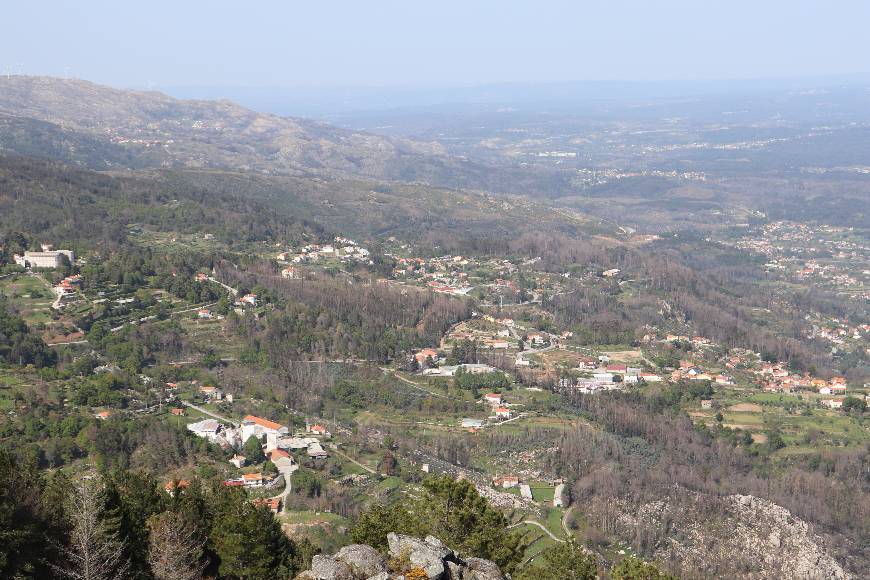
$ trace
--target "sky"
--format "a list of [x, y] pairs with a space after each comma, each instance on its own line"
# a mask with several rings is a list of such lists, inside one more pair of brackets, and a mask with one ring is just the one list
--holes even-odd
[[596, 1], [386, 0], [140, 0], [8, 0], [0, 5], [0, 71], [81, 78], [121, 87], [212, 86], [258, 87], [277, 86], [455, 86], [505, 82], [557, 82], [561, 81], [739, 79], [870, 73], [869, 1], [863, 0], [605, 0]]

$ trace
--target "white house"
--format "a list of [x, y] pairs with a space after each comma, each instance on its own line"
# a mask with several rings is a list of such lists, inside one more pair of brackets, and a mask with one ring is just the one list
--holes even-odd
[[500, 406], [502, 402], [502, 398], [500, 394], [496, 393], [486, 393], [484, 397], [485, 402], [491, 405]]
[[495, 409], [495, 416], [500, 419], [509, 419], [512, 413], [510, 409], [505, 407], [499, 407]]
[[216, 440], [221, 427], [220, 423], [215, 419], [204, 419], [204, 420], [186, 425], [188, 430], [189, 430], [199, 437], [203, 437], [212, 441]]
[[259, 438], [266, 437], [267, 449], [273, 449], [278, 447], [278, 438], [288, 435], [289, 431], [287, 427], [266, 419], [248, 414], [242, 421], [242, 440], [246, 441], [252, 436]]

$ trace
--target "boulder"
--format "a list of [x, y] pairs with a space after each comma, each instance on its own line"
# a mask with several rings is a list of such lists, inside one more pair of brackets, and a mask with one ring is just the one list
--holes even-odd
[[344, 562], [336, 560], [334, 556], [315, 555], [312, 560], [312, 566], [310, 572], [306, 572], [312, 577], [317, 580], [356, 580], [350, 566]]
[[352, 544], [344, 547], [335, 554], [334, 559], [344, 563], [350, 568], [355, 578], [367, 579], [383, 572], [387, 570], [385, 558], [375, 549], [370, 546], [362, 544]]
[[465, 569], [461, 564], [449, 560], [445, 562], [447, 569], [447, 577], [451, 580], [462, 580], [466, 578]]
[[407, 557], [411, 564], [423, 568], [430, 580], [444, 578], [446, 570], [444, 560], [454, 556], [453, 551], [443, 546], [442, 542], [433, 543], [400, 534], [390, 533], [387, 537], [390, 555], [396, 558], [403, 558]]
[[504, 576], [501, 572], [497, 564], [489, 560], [471, 557], [464, 560], [466, 568], [463, 579], [474, 580], [504, 580]]

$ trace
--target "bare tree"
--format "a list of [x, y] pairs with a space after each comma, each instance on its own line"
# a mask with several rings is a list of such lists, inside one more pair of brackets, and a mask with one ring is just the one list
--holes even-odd
[[66, 560], [64, 565], [55, 567], [60, 577], [76, 580], [114, 580], [125, 578], [129, 570], [129, 564], [124, 555], [125, 542], [107, 524], [103, 516], [102, 485], [94, 480], [85, 480], [76, 484], [69, 498], [66, 512], [70, 522], [71, 530], [68, 545], [62, 550]]
[[201, 580], [208, 561], [202, 557], [206, 540], [196, 527], [182, 516], [171, 512], [164, 512], [151, 517], [147, 523], [150, 531], [148, 560], [153, 574], [157, 580]]

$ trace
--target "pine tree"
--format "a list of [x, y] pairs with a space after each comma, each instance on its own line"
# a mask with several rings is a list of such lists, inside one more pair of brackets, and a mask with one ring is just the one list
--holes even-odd
[[206, 539], [199, 529], [182, 515], [171, 512], [164, 512], [150, 517], [147, 525], [149, 532], [148, 561], [152, 573], [157, 580], [201, 580], [209, 561], [203, 557]]
[[127, 577], [130, 563], [124, 559], [125, 544], [111, 524], [104, 517], [104, 491], [101, 483], [95, 480], [85, 480], [75, 485], [66, 509], [71, 529], [68, 544], [63, 551], [66, 562], [55, 567], [59, 576], [75, 580], [114, 580]]

